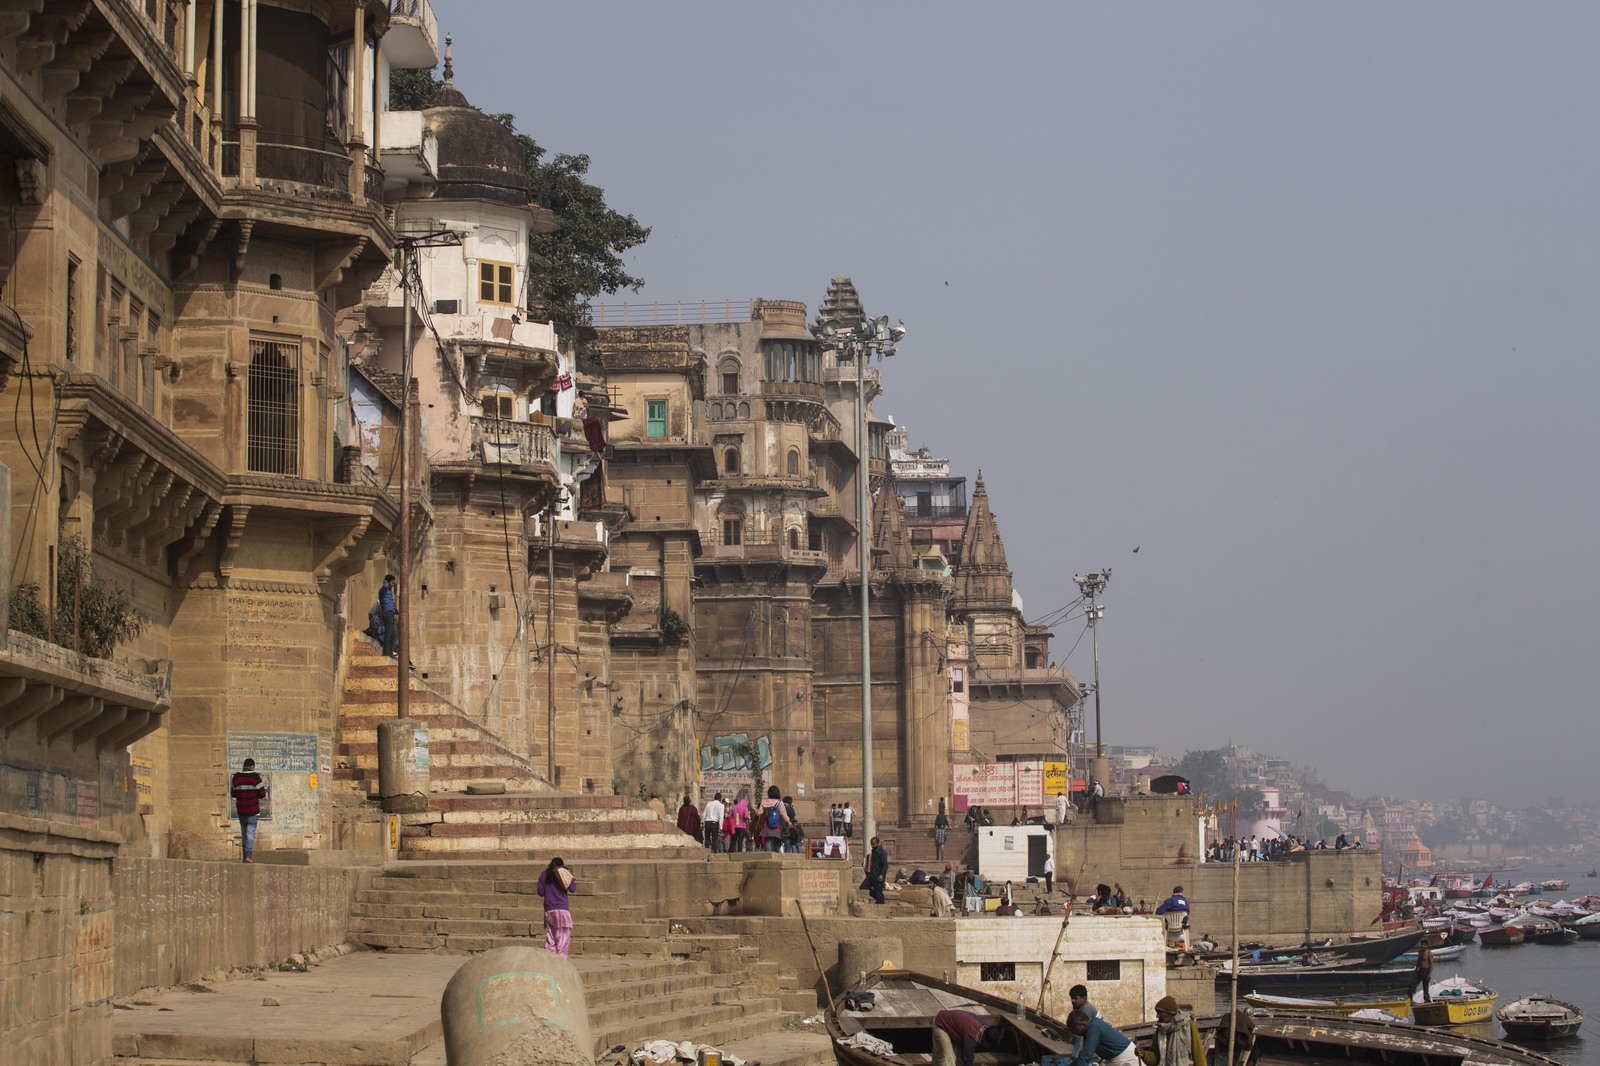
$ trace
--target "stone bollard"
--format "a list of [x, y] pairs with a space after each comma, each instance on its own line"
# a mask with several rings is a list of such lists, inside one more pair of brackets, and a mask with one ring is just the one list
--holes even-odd
[[836, 987], [841, 991], [852, 989], [858, 984], [863, 974], [881, 968], [885, 962], [896, 968], [904, 968], [904, 951], [902, 939], [893, 937], [875, 937], [840, 941], [839, 946], [839, 981]]
[[470, 959], [455, 972], [442, 995], [441, 1010], [447, 1066], [593, 1066], [594, 1052], [583, 987], [577, 971], [567, 960], [537, 947], [498, 948]]

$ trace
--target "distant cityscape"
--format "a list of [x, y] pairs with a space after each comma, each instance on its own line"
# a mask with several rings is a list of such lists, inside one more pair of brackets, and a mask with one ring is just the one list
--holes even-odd
[[1259, 836], [1292, 835], [1307, 841], [1327, 840], [1331, 845], [1341, 835], [1368, 848], [1382, 847], [1387, 865], [1412, 871], [1461, 869], [1488, 872], [1524, 861], [1539, 863], [1588, 862], [1600, 856], [1600, 804], [1569, 804], [1559, 795], [1532, 806], [1512, 807], [1481, 798], [1429, 799], [1356, 795], [1323, 781], [1314, 767], [1236, 745], [1175, 756], [1153, 747], [1107, 746], [1117, 792], [1139, 792], [1168, 774], [1186, 776], [1199, 804], [1215, 811], [1220, 835]]

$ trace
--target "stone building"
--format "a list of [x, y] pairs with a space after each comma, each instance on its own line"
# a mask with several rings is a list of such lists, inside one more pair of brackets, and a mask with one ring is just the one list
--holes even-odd
[[388, 193], [401, 243], [400, 267], [386, 272], [347, 321], [357, 375], [401, 397], [407, 378], [415, 382], [416, 426], [425, 463], [412, 525], [412, 576], [406, 591], [415, 667], [425, 679], [559, 788], [610, 792], [608, 690], [592, 683], [609, 675], [606, 629], [632, 606], [625, 581], [603, 574], [609, 535], [601, 479], [603, 437], [586, 437], [584, 387], [549, 322], [538, 320], [528, 303], [529, 236], [557, 228], [551, 212], [530, 202], [526, 158], [510, 130], [469, 103], [456, 84], [448, 47], [441, 86], [425, 111], [385, 113], [386, 127], [396, 131], [397, 145], [383, 154]]
[[[201, 1], [39, 0], [9, 5], [0, 17], [0, 340], [8, 363], [0, 459], [14, 474], [4, 499], [12, 585], [37, 589], [37, 626], [53, 634], [53, 644], [10, 633], [0, 667], [6, 738], [0, 768], [8, 911], [50, 910], [47, 897], [69, 899], [61, 925], [29, 948], [76, 938], [72, 957], [26, 959], [29, 1013], [0, 1015], [6, 1045], [31, 1062], [95, 1062], [109, 1058], [109, 863], [117, 854], [232, 856], [227, 770], [252, 753], [274, 777], [274, 815], [261, 846], [330, 847], [335, 836], [327, 773], [334, 737], [347, 585], [384, 548], [399, 515], [387, 486], [344, 476], [340, 436], [347, 352], [334, 320], [388, 265], [395, 240], [374, 150], [390, 66], [434, 65], [432, 14], [424, 2], [393, 16], [383, 0]], [[126, 590], [144, 628], [106, 659], [85, 656], [88, 596], [103, 588]], [[67, 603], [57, 593], [76, 584], [85, 591]], [[10, 875], [44, 865], [43, 879]]]
[[[800, 302], [755, 300], [744, 318], [723, 309], [722, 321], [601, 327], [591, 350], [622, 416], [612, 430], [607, 496], [626, 516], [612, 542], [611, 567], [628, 574], [636, 597], [634, 614], [611, 628], [611, 666], [623, 692], [614, 714], [625, 728], [614, 732], [618, 777], [664, 792], [698, 784], [706, 793], [771, 782], [795, 796], [807, 821], [833, 802], [860, 803], [862, 760], [858, 456], [865, 445], [869, 483], [874, 793], [878, 822], [907, 826], [929, 825], [950, 789], [952, 758], [1065, 757], [1076, 682], [1048, 661], [1048, 633], [1024, 625], [981, 478], [970, 515], [965, 511], [964, 481], [942, 470], [939, 522], [949, 523], [952, 497], [961, 500], [964, 523], [942, 537], [962, 564], [953, 568], [906, 506], [919, 500], [917, 486], [900, 484], [890, 463], [903, 453], [904, 433], [869, 410], [883, 388], [877, 367], [863, 367], [868, 439], [859, 440], [855, 366], [847, 356], [817, 343]], [[833, 278], [816, 320], [852, 326], [864, 313], [849, 278]], [[991, 750], [973, 755], [968, 720], [973, 716]], [[1009, 737], [993, 755], [995, 735]]]

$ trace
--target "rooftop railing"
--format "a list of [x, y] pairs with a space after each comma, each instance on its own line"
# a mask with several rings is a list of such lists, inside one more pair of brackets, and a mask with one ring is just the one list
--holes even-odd
[[659, 302], [633, 303], [592, 303], [590, 309], [590, 323], [595, 326], [634, 326], [741, 322], [751, 320], [752, 300], [733, 300], [665, 303]]

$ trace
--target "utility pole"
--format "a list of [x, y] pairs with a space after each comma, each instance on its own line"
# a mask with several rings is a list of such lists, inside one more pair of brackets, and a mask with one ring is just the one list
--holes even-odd
[[1085, 608], [1085, 615], [1091, 631], [1094, 668], [1093, 684], [1095, 712], [1095, 757], [1092, 762], [1090, 790], [1093, 791], [1093, 783], [1098, 782], [1103, 790], [1109, 791], [1108, 770], [1104, 750], [1101, 713], [1101, 685], [1099, 675], [1098, 640], [1098, 623], [1104, 613], [1104, 606], [1098, 603], [1098, 596], [1106, 589], [1111, 573], [1110, 567], [1100, 572], [1094, 572], [1087, 575], [1075, 575], [1073, 579], [1088, 602]]
[[401, 365], [402, 395], [397, 438], [399, 486], [395, 607], [398, 630], [396, 677], [396, 720], [378, 723], [379, 796], [385, 812], [410, 812], [426, 810], [429, 785], [428, 729], [410, 719], [409, 696], [410, 654], [409, 613], [412, 483], [411, 471], [413, 379], [412, 289], [418, 248], [460, 246], [464, 229], [452, 228], [396, 239], [396, 267], [402, 289], [403, 319]]
[[816, 331], [819, 340], [825, 345], [853, 358], [856, 364], [858, 420], [857, 428], [859, 525], [858, 530], [858, 563], [860, 571], [861, 707], [863, 739], [862, 799], [863, 838], [869, 842], [876, 833], [873, 769], [870, 622], [870, 579], [869, 444], [865, 379], [865, 367], [868, 357], [876, 351], [880, 358], [894, 355], [898, 343], [907, 333], [903, 324], [889, 325], [887, 316], [864, 319], [852, 327], [844, 328], [828, 322]]

